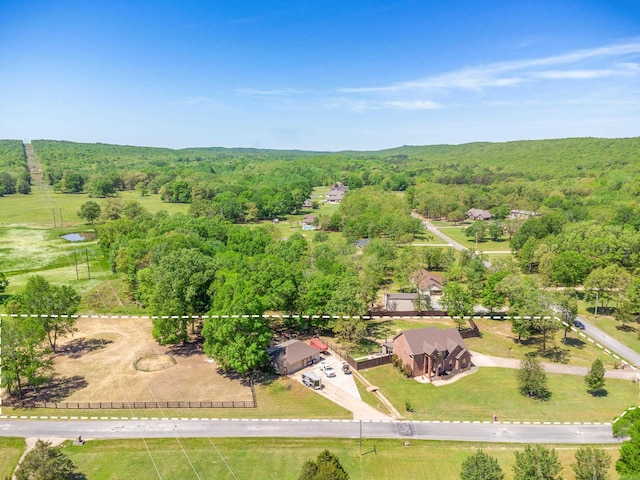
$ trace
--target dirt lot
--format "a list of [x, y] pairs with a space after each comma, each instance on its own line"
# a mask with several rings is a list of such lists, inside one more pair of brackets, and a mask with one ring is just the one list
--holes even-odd
[[[52, 384], [41, 391], [38, 400], [79, 402], [94, 401], [232, 401], [252, 400], [250, 388], [239, 381], [220, 374], [216, 365], [207, 361], [199, 342], [184, 346], [161, 346], [151, 337], [151, 319], [103, 318], [82, 318], [77, 321], [78, 331], [71, 337], [61, 339], [55, 361], [55, 374]], [[154, 371], [141, 371], [155, 368], [159, 369]]]

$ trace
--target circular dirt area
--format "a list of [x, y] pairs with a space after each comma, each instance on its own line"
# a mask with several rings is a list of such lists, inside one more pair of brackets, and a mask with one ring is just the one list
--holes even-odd
[[176, 363], [174, 358], [170, 355], [166, 354], [154, 354], [150, 355], [147, 355], [140, 358], [134, 362], [134, 366], [137, 370], [147, 372], [151, 372], [166, 369], [172, 366]]

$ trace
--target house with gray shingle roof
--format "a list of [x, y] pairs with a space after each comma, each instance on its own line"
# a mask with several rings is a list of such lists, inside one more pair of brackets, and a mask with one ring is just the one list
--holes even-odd
[[406, 370], [410, 371], [412, 377], [424, 375], [430, 380], [435, 377], [441, 377], [445, 375], [452, 375], [471, 368], [471, 354], [458, 330], [454, 328], [446, 329], [439, 329], [435, 327], [428, 327], [405, 331], [395, 336], [392, 341], [392, 353], [397, 356]]
[[282, 375], [286, 375], [294, 373], [312, 363], [318, 362], [320, 358], [320, 350], [309, 345], [297, 339], [292, 339], [269, 348], [267, 352], [271, 358], [271, 362], [276, 372]]

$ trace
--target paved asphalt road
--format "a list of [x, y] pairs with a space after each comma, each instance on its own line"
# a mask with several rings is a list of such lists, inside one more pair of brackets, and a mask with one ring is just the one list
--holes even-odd
[[620, 356], [625, 359], [633, 365], [640, 367], [640, 353], [637, 352], [616, 340], [596, 327], [587, 320], [581, 317], [577, 317], [577, 320], [581, 321], [585, 326], [584, 333], [603, 346], [616, 353]]
[[451, 423], [396, 421], [317, 420], [228, 419], [208, 420], [93, 420], [46, 421], [0, 419], [0, 436], [7, 436], [75, 439], [79, 434], [84, 439], [158, 438], [175, 437], [313, 437], [336, 438], [359, 438], [362, 430], [362, 438], [396, 438], [404, 441], [417, 440], [438, 440], [488, 442], [593, 444], [616, 443], [621, 442], [612, 436], [611, 425], [557, 424], [552, 425], [492, 423]]

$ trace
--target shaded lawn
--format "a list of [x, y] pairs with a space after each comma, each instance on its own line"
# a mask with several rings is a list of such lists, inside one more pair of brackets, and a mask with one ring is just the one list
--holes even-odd
[[[531, 399], [520, 394], [516, 377], [517, 370], [483, 367], [476, 372], [453, 383], [439, 387], [404, 378], [391, 364], [361, 372], [371, 383], [379, 387], [382, 393], [409, 419], [424, 420], [491, 420], [495, 414], [502, 421], [551, 421], [610, 422], [627, 408], [638, 402], [638, 386], [630, 381], [606, 379], [605, 389], [609, 392], [606, 396], [594, 397], [587, 394], [583, 376], [548, 374], [549, 388], [552, 394], [551, 399], [545, 402]], [[407, 401], [412, 405], [414, 413], [403, 411]]]
[[547, 335], [547, 352], [545, 357], [542, 353], [542, 335], [537, 335], [518, 344], [517, 337], [511, 331], [511, 322], [507, 320], [496, 320], [485, 318], [474, 318], [482, 334], [482, 338], [471, 338], [464, 341], [469, 349], [488, 355], [523, 359], [527, 354], [535, 352], [538, 359], [543, 362], [550, 362], [565, 363], [570, 365], [590, 367], [594, 360], [599, 358], [607, 369], [613, 369], [615, 359], [598, 348], [576, 333], [570, 330], [567, 335], [567, 343], [563, 344], [564, 328]]
[[22, 438], [0, 437], [0, 478], [5, 479], [10, 479], [24, 450], [26, 447], [26, 441]]
[[[479, 448], [497, 459], [508, 480], [513, 478], [514, 451], [523, 451], [523, 445], [420, 441], [412, 441], [406, 448], [402, 439], [386, 439], [364, 440], [362, 449], [366, 454], [360, 458], [359, 439], [226, 438], [178, 439], [167, 439], [88, 441], [82, 446], [67, 445], [64, 450], [82, 473], [92, 480], [109, 479], [113, 480], [134, 478], [140, 480], [163, 478], [232, 480], [252, 478], [294, 480], [300, 475], [302, 464], [309, 459], [315, 459], [322, 450], [328, 449], [337, 456], [352, 480], [372, 480], [380, 479], [413, 480], [419, 478], [434, 480], [458, 479], [462, 462]], [[575, 478], [570, 467], [578, 446], [554, 446], [563, 465], [563, 478], [570, 480]], [[610, 472], [615, 476], [614, 464], [618, 457], [618, 446], [603, 446], [612, 458]]]
[[123, 409], [113, 410], [45, 409], [19, 409], [5, 406], [2, 410], [3, 415], [71, 416], [104, 417], [175, 418], [307, 418], [352, 419], [352, 413], [336, 404], [317, 394], [302, 384], [288, 378], [270, 377], [266, 383], [256, 383], [257, 408], [170, 409], [158, 409], [136, 410]]

